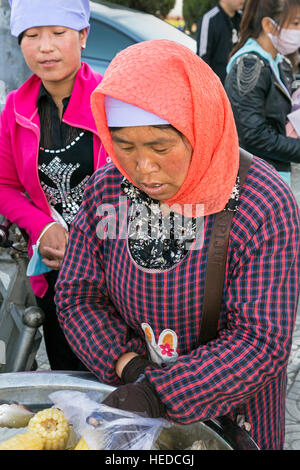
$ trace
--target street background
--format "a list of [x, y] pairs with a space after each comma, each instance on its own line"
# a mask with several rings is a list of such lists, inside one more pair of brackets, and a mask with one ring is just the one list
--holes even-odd
[[[21, 54], [16, 38], [11, 37], [9, 26], [9, 18], [10, 10], [7, 0], [0, 0], [0, 42], [1, 46], [0, 63], [0, 113], [4, 106], [7, 94], [13, 89], [17, 88], [28, 78], [30, 74]], [[293, 344], [288, 367], [288, 383], [286, 409], [286, 439], [285, 450], [300, 450], [300, 307], [299, 309], [293, 339]], [[49, 366], [43, 340], [37, 354], [38, 369], [43, 370], [48, 370]], [[293, 170], [292, 178], [300, 179], [300, 165], [294, 165]], [[178, 0], [174, 14], [178, 14], [181, 8], [182, 0]], [[295, 195], [300, 204], [300, 193]]]

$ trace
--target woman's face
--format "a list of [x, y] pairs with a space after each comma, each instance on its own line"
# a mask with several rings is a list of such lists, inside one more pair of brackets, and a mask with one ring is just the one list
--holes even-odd
[[58, 26], [41, 26], [28, 29], [24, 32], [21, 43], [21, 47], [25, 60], [31, 71], [37, 75], [45, 85], [49, 82], [60, 82], [74, 78], [81, 65], [81, 47], [86, 43], [87, 29], [80, 32], [66, 27]]
[[126, 127], [111, 131], [112, 136], [114, 152], [120, 164], [130, 177], [137, 187], [141, 189], [152, 198], [161, 201], [167, 200], [173, 197], [178, 191], [182, 185], [186, 177], [191, 160], [193, 150], [188, 140], [173, 129], [148, 126], [137, 126], [135, 127]]

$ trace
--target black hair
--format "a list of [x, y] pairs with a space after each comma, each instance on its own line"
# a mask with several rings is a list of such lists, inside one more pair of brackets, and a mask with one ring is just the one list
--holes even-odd
[[24, 32], [22, 32], [18, 37], [18, 43], [20, 46], [23, 36], [24, 36]]
[[[151, 127], [152, 127], [164, 130], [170, 130], [170, 129], [176, 132], [180, 137], [186, 146], [186, 142], [190, 142], [188, 140], [183, 133], [176, 128], [170, 124], [163, 124], [161, 125], [151, 125]], [[109, 127], [109, 130], [110, 132], [117, 131], [124, 128], [124, 126], [122, 127]]]

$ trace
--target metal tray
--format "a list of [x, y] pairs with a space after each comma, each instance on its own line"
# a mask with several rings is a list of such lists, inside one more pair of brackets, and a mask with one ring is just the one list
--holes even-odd
[[[38, 371], [36, 372], [28, 372], [6, 373], [0, 374], [0, 404], [5, 403], [17, 402], [29, 407], [34, 411], [47, 407], [52, 406], [52, 402], [48, 397], [51, 392], [62, 390], [73, 390], [85, 392], [96, 391], [101, 392], [105, 397], [115, 388], [98, 382], [94, 376], [87, 372], [74, 372]], [[160, 450], [180, 450], [189, 448], [195, 440], [200, 440], [204, 441], [210, 450], [258, 450], [257, 446], [248, 434], [225, 416], [217, 420], [212, 420], [186, 425], [181, 425], [175, 424], [170, 428], [163, 431], [159, 437], [157, 444]], [[1, 438], [1, 427], [0, 429], [0, 441], [4, 440], [3, 435]]]

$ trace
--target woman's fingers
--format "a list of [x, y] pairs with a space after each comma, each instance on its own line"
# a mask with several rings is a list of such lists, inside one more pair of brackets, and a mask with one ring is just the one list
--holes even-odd
[[54, 224], [47, 230], [41, 238], [40, 241], [39, 250], [42, 255], [44, 254], [44, 249], [45, 247], [49, 247], [57, 249], [61, 249], [65, 247], [67, 243], [68, 239], [68, 233], [62, 226], [58, 224]]
[[43, 261], [45, 265], [55, 270], [59, 270], [61, 266], [64, 255], [65, 249], [56, 249], [49, 247], [44, 247], [43, 250]]

